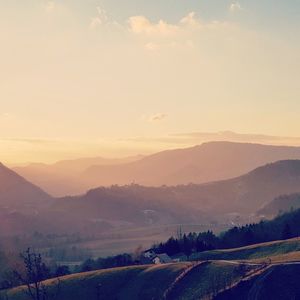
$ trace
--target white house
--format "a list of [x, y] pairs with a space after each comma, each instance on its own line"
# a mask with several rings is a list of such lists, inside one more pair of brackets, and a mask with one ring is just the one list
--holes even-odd
[[165, 254], [157, 254], [152, 260], [153, 263], [156, 264], [162, 264], [171, 263], [172, 261], [172, 260], [168, 255], [164, 253]]

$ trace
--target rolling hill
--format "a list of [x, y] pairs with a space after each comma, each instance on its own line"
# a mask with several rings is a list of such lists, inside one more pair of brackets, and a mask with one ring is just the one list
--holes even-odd
[[[248, 222], [248, 217], [269, 202], [280, 195], [300, 192], [300, 160], [288, 160], [269, 164], [258, 168], [245, 175], [232, 179], [204, 184], [194, 184], [174, 186], [146, 187], [135, 184], [124, 186], [103, 187], [91, 190], [84, 195], [54, 199], [35, 186], [5, 167], [1, 166], [2, 182], [2, 193], [0, 197], [0, 203], [4, 208], [8, 203], [10, 209], [14, 208], [14, 213], [2, 219], [10, 223], [22, 219], [17, 213], [24, 213], [25, 206], [29, 208], [30, 212], [34, 212], [34, 220], [23, 221], [27, 224], [39, 224], [38, 229], [47, 228], [41, 224], [51, 224], [50, 228], [55, 228], [62, 232], [95, 232], [109, 228], [121, 228], [159, 226], [170, 224], [195, 224], [228, 223], [234, 220], [237, 222]], [[41, 210], [42, 203], [48, 203]], [[236, 212], [241, 217], [236, 220]]]
[[[159, 265], [148, 265], [124, 267], [80, 273], [66, 276], [60, 278], [59, 299], [85, 300], [102, 299], [109, 300], [113, 299], [126, 300], [153, 299], [160, 300], [229, 299], [297, 299], [300, 294], [300, 289], [297, 278], [300, 274], [299, 256], [299, 239], [295, 240], [279, 241], [271, 243], [254, 245], [240, 249], [229, 249], [225, 251], [229, 254], [226, 261], [223, 257], [214, 257], [213, 261], [203, 257], [200, 261], [174, 263]], [[2, 291], [1, 295], [12, 300], [26, 300], [25, 287], [19, 287], [6, 291]], [[49, 294], [56, 292], [57, 279], [51, 279], [44, 282]], [[241, 250], [246, 254], [247, 249], [253, 254], [240, 262]], [[283, 257], [280, 261], [275, 259], [281, 252]], [[297, 252], [297, 259], [290, 259]], [[262, 261], [253, 260], [252, 257], [262, 259]]]
[[[245, 270], [241, 275], [238, 271], [239, 266], [225, 263], [211, 263], [195, 264], [187, 262], [154, 266], [152, 265], [127, 267], [95, 271], [67, 276], [60, 279], [61, 280], [60, 299], [69, 300], [87, 300], [100, 299], [111, 300], [115, 299], [126, 300], [178, 299], [196, 299], [192, 297], [198, 295], [197, 299], [202, 299], [203, 296], [211, 294], [215, 290], [221, 289], [223, 285], [222, 281], [216, 280], [216, 276], [219, 278], [225, 277], [227, 281], [239, 280], [250, 268]], [[7, 296], [13, 300], [25, 300], [24, 288], [20, 287], [7, 292]], [[49, 280], [46, 283], [49, 288], [49, 293], [55, 289], [56, 280]], [[188, 291], [186, 287], [185, 277], [187, 277], [190, 289]], [[185, 288], [178, 291], [179, 286], [184, 286]], [[191, 280], [194, 281], [192, 286]]]
[[101, 158], [76, 160], [59, 162], [53, 165], [35, 164], [24, 167], [13, 168], [14, 170], [27, 179], [41, 187], [54, 196], [60, 196], [81, 194], [92, 188], [100, 186], [109, 186], [114, 184], [125, 185], [133, 183], [148, 186], [172, 185], [193, 183], [197, 184], [228, 179], [240, 176], [260, 166], [280, 160], [295, 159], [300, 159], [300, 147], [274, 146], [244, 143], [222, 142], [209, 142], [192, 148], [168, 150], [144, 157], [140, 156], [116, 160], [106, 160]]
[[152, 225], [174, 223], [180, 224], [196, 222], [200, 223], [214, 221], [221, 222], [225, 220], [224, 214], [240, 213], [247, 217], [265, 204], [282, 194], [300, 192], [300, 160], [294, 161], [281, 161], [258, 168], [247, 174], [233, 179], [198, 185], [193, 184], [177, 186], [147, 187], [136, 185], [104, 187], [92, 190], [82, 196], [61, 198], [56, 201], [53, 207], [58, 211], [63, 211], [75, 215], [84, 215], [88, 218], [103, 220], [120, 221], [135, 224]]
[[258, 215], [262, 215], [266, 217], [271, 218], [282, 212], [286, 212], [292, 209], [299, 209], [300, 207], [300, 194], [292, 194], [290, 195], [282, 195], [274, 199], [274, 200], [267, 204], [261, 209], [257, 212]]
[[[262, 261], [267, 258], [273, 259], [277, 262], [280, 261], [280, 258], [286, 258], [281, 261], [293, 261], [295, 257], [291, 254], [297, 253], [296, 261], [300, 260], [300, 238], [294, 238], [294, 239], [275, 241], [257, 244], [247, 246], [233, 249], [215, 250], [207, 251], [193, 254], [189, 259], [197, 261], [200, 260], [225, 260], [236, 261], [249, 260]], [[287, 259], [285, 255], [290, 255], [290, 259]]]
[[259, 300], [268, 299], [281, 300], [300, 299], [300, 291], [298, 279], [300, 275], [300, 265], [295, 263], [296, 264], [284, 264], [271, 266], [263, 272], [241, 281], [235, 286], [224, 291], [218, 294], [214, 299], [219, 300], [226, 300], [255, 299]]

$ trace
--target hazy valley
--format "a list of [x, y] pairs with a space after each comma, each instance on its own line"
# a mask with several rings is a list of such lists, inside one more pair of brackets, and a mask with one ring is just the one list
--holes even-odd
[[115, 0], [104, 1], [64, 0], [0, 1], [0, 300], [285, 300], [300, 300], [300, 100], [300, 1], [244, 0], [169, 1]]

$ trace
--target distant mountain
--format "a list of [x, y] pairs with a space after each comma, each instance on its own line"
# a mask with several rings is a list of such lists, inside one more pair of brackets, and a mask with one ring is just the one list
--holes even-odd
[[[34, 224], [40, 224], [39, 228], [52, 229], [61, 232], [85, 232], [98, 231], [105, 228], [147, 226], [171, 224], [204, 224], [228, 222], [239, 215], [241, 219], [236, 221], [249, 222], [248, 217], [277, 197], [284, 194], [300, 193], [300, 160], [288, 160], [277, 162], [260, 167], [242, 176], [231, 179], [202, 184], [193, 184], [173, 186], [147, 187], [135, 184], [122, 186], [103, 187], [91, 190], [85, 194], [80, 196], [66, 197], [53, 200], [50, 196], [15, 173], [1, 165], [1, 172], [0, 205], [20, 213], [24, 213], [26, 206], [31, 212], [36, 212]], [[48, 204], [40, 208], [43, 202]]]
[[13, 170], [30, 181], [33, 182], [54, 196], [76, 195], [84, 192], [93, 187], [82, 177], [82, 173], [90, 167], [99, 165], [104, 166], [129, 163], [142, 159], [142, 155], [115, 159], [108, 159], [100, 157], [81, 158], [72, 160], [66, 160], [51, 164], [33, 163], [26, 166], [18, 167], [14, 167]]
[[108, 222], [113, 225], [136, 225], [183, 224], [216, 222], [222, 222], [226, 220], [225, 216], [236, 213], [247, 217], [255, 213], [258, 209], [278, 196], [287, 193], [300, 192], [300, 160], [290, 160], [288, 161], [281, 161], [258, 168], [247, 174], [233, 179], [205, 184], [195, 184], [174, 186], [148, 187], [136, 185], [104, 187], [92, 190], [81, 196], [61, 198], [56, 201], [52, 209], [61, 213], [66, 213], [74, 217], [83, 216], [92, 222]]
[[6, 209], [11, 211], [12, 210], [28, 210], [35, 209], [40, 206], [53, 199], [48, 194], [38, 187], [29, 182], [19, 175], [2, 164], [0, 162], [0, 206], [2, 210]]
[[114, 184], [125, 185], [133, 183], [148, 186], [172, 185], [193, 183], [197, 184], [233, 178], [244, 174], [262, 165], [280, 160], [293, 159], [300, 159], [300, 147], [271, 146], [256, 144], [225, 142], [211, 142], [190, 148], [164, 151], [156, 154], [144, 157], [140, 156], [116, 160], [106, 160], [102, 158], [93, 158], [65, 161], [52, 165], [35, 164], [20, 168], [14, 168], [15, 171], [30, 181], [38, 185], [52, 195], [59, 196], [83, 194], [89, 189], [101, 186], [109, 186]]
[[273, 217], [281, 213], [290, 211], [292, 209], [299, 209], [300, 207], [300, 194], [293, 194], [289, 195], [283, 195], [276, 198], [261, 209], [257, 212], [258, 215], [262, 215], [268, 217], [268, 218]]
[[152, 155], [146, 157], [140, 160], [127, 164], [108, 166], [94, 166], [88, 169], [84, 174], [83, 178], [93, 186], [108, 186], [112, 184], [118, 184], [123, 185], [133, 183], [149, 186], [172, 185], [194, 183], [202, 183], [233, 178], [244, 174], [262, 165], [280, 160], [293, 159], [300, 159], [300, 147], [271, 146], [265, 145], [227, 142], [210, 142], [191, 148], [165, 151]]
[[177, 201], [178, 199], [174, 198], [177, 188], [157, 188], [145, 187], [137, 185], [130, 185], [128, 186], [114, 186], [107, 188], [100, 188], [91, 190], [84, 195], [75, 197], [69, 197], [58, 199], [52, 209], [58, 212], [70, 214], [75, 218], [83, 216], [94, 223], [103, 222], [107, 222], [117, 227], [124, 226], [143, 226], [169, 224], [194, 223], [207, 222], [208, 219], [201, 209], [190, 208], [188, 204], [183, 201]]
[[103, 222], [94, 223], [83, 215], [75, 216], [66, 212], [55, 211], [54, 207], [55, 199], [38, 187], [29, 182], [19, 175], [2, 164], [0, 164], [0, 236], [5, 236], [31, 234], [35, 232], [52, 233], [62, 234], [67, 233], [74, 233], [79, 232], [92, 233], [93, 230], [98, 232], [112, 227], [110, 224]]
[[266, 165], [258, 168], [245, 175], [232, 179], [195, 186], [198, 191], [198, 197], [194, 197], [193, 205], [201, 205], [203, 210], [213, 212], [211, 213], [224, 212], [254, 213], [259, 209], [280, 195], [300, 192], [300, 160], [285, 160]]

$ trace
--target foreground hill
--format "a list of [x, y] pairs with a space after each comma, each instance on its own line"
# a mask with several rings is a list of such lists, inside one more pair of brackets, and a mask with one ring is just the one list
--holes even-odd
[[[225, 282], [232, 282], [239, 279], [244, 275], [251, 270], [251, 267], [246, 268], [241, 271], [238, 265], [217, 262], [215, 263], [205, 263], [201, 264], [181, 263], [153, 266], [154, 265], [127, 267], [96, 271], [72, 275], [61, 278], [61, 287], [59, 295], [59, 299], [70, 300], [92, 300], [96, 299], [115, 300], [130, 300], [175, 299], [202, 299], [204, 296], [212, 294], [215, 290], [221, 290], [224, 286]], [[17, 288], [7, 293], [9, 299], [16, 300], [21, 300], [26, 299], [22, 288]], [[55, 280], [46, 282], [48, 286], [55, 285]], [[180, 293], [176, 292], [179, 285], [185, 286], [185, 289], [179, 289]], [[185, 277], [187, 277], [189, 286], [186, 286]], [[226, 280], [222, 280], [224, 275]]]
[[106, 160], [101, 158], [93, 159], [83, 159], [71, 161], [66, 161], [51, 165], [35, 164], [20, 168], [13, 169], [32, 182], [40, 186], [52, 195], [58, 196], [73, 195], [83, 193], [92, 188], [100, 186], [109, 186], [113, 184], [125, 185], [133, 183], [148, 186], [153, 186], [187, 184], [192, 183], [199, 184], [208, 182], [228, 179], [242, 175], [262, 165], [280, 160], [295, 159], [300, 159], [300, 147], [273, 146], [265, 145], [243, 143], [223, 142], [211, 142], [190, 148], [165, 151], [144, 157], [140, 156], [118, 160]]
[[[205, 260], [194, 262], [186, 262], [157, 265], [134, 266], [95, 271], [71, 275], [60, 278], [59, 299], [86, 300], [100, 299], [111, 300], [115, 299], [122, 300], [153, 300], [165, 299], [174, 300], [215, 299], [292, 299], [298, 299], [300, 292], [300, 287], [297, 282], [300, 274], [299, 256], [299, 239], [254, 245], [240, 249], [226, 249], [232, 260], [214, 257], [214, 260]], [[1, 294], [12, 300], [26, 300], [25, 287], [19, 287]], [[49, 294], [55, 293], [57, 280], [53, 279], [45, 282]], [[247, 259], [241, 262], [237, 261], [242, 250], [245, 254], [248, 248], [252, 254]], [[278, 253], [281, 253], [281, 260], [278, 260]], [[290, 258], [298, 256], [298, 260]], [[256, 259], [261, 257], [261, 262]], [[254, 256], [256, 260], [250, 260]]]
[[193, 260], [227, 260], [234, 261], [249, 260], [262, 261], [267, 258], [271, 259], [271, 261], [279, 262], [290, 261], [299, 261], [300, 257], [300, 238], [293, 238], [295, 239], [283, 240], [275, 241], [257, 244], [252, 245], [233, 249], [215, 250], [207, 251], [193, 254], [190, 259]]
[[235, 286], [217, 295], [214, 299], [219, 300], [234, 300], [247, 299], [252, 300], [274, 299], [283, 300], [300, 299], [300, 288], [299, 286], [300, 264], [286, 264], [272, 266], [263, 272], [262, 273], [240, 282]]

